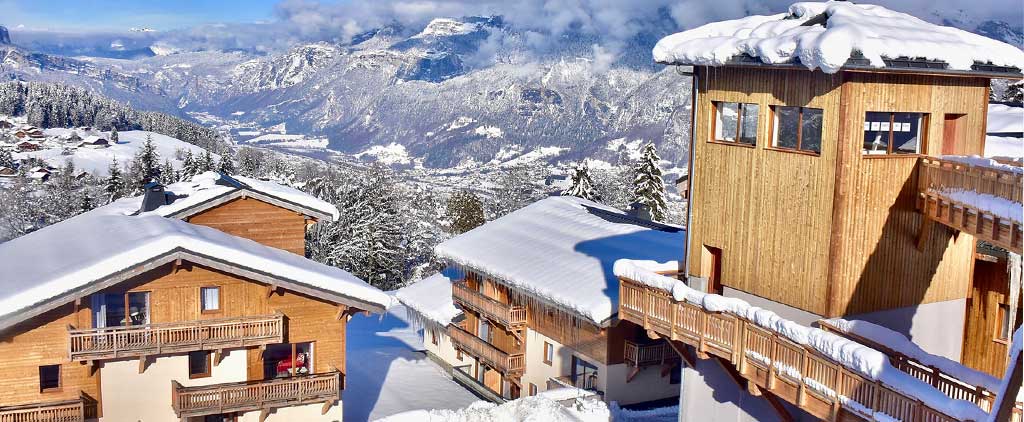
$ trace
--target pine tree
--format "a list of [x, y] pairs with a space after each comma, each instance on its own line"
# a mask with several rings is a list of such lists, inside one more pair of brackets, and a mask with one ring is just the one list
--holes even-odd
[[14, 168], [14, 162], [13, 157], [10, 151], [6, 149], [0, 149], [0, 167]]
[[199, 159], [196, 166], [198, 170], [197, 174], [202, 173], [208, 171], [215, 171], [216, 167], [213, 156], [209, 150], [205, 150]]
[[112, 202], [120, 198], [123, 194], [123, 184], [124, 182], [122, 177], [120, 168], [115, 157], [112, 161], [108, 168], [108, 175], [105, 181], [104, 191], [108, 194], [108, 200]]
[[591, 177], [589, 168], [585, 160], [579, 163], [572, 172], [571, 179], [572, 184], [562, 192], [562, 196], [574, 196], [593, 201], [601, 200], [594, 187], [594, 183]]
[[135, 159], [136, 169], [139, 173], [134, 176], [134, 180], [142, 186], [155, 178], [159, 178], [159, 155], [155, 148], [150, 135], [148, 135], [143, 146], [137, 154]]
[[1008, 85], [1001, 99], [1003, 102], [1014, 103], [1020, 104], [1020, 103], [1024, 102], [1024, 81], [1017, 81]]
[[482, 201], [475, 194], [465, 190], [454, 193], [448, 200], [444, 219], [449, 222], [449, 232], [453, 234], [461, 234], [473, 229], [485, 223], [485, 220]]
[[87, 191], [82, 194], [82, 199], [80, 207], [80, 212], [87, 212], [93, 209], [94, 207], [91, 197]]
[[115, 126], [111, 126], [110, 134], [109, 136], [109, 140], [112, 144], [116, 144], [117, 143], [119, 139], [119, 135], [116, 127]]
[[187, 150], [184, 158], [182, 161], [182, 168], [180, 174], [180, 180], [190, 181], [196, 174], [200, 173], [197, 162], [191, 151], [192, 150]]
[[165, 185], [173, 183], [178, 182], [178, 172], [174, 168], [170, 160], [166, 158], [160, 168], [160, 182]]
[[650, 208], [652, 218], [656, 221], [665, 221], [667, 208], [665, 188], [660, 165], [660, 159], [653, 143], [648, 143], [642, 150], [641, 155], [634, 168], [635, 176], [634, 183], [633, 200]]
[[222, 174], [227, 175], [231, 175], [237, 173], [234, 163], [233, 155], [230, 150], [226, 150], [228, 151], [223, 152], [220, 160], [217, 167], [217, 171]]

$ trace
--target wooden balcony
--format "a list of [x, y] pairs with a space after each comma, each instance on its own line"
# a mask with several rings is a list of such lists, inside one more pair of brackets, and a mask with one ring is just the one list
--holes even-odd
[[276, 315], [199, 320], [183, 322], [85, 329], [69, 329], [70, 340], [69, 353], [71, 361], [85, 361], [144, 356], [163, 353], [212, 350], [280, 343], [284, 342], [284, 332], [285, 318], [283, 314]]
[[344, 386], [344, 378], [340, 372], [326, 373], [270, 380], [219, 384], [190, 387], [184, 387], [172, 380], [172, 408], [179, 418], [191, 417], [236, 412], [262, 411], [264, 416], [272, 409], [292, 406], [321, 403], [323, 415], [337, 401]]
[[510, 328], [517, 328], [526, 325], [527, 313], [525, 307], [506, 304], [486, 296], [477, 291], [471, 289], [462, 282], [452, 284], [452, 291], [453, 299], [461, 305], [467, 307], [480, 313], [492, 320], [500, 323]]
[[636, 367], [640, 367], [673, 363], [678, 362], [680, 358], [665, 341], [659, 341], [643, 344], [626, 340], [624, 347], [624, 362], [628, 365]]
[[930, 222], [934, 221], [972, 235], [977, 238], [1019, 254], [1024, 250], [1022, 246], [1022, 222], [1013, 219], [1002, 218], [976, 204], [967, 203], [956, 201], [950, 196], [950, 192], [960, 190], [991, 196], [1021, 205], [1024, 186], [1021, 173], [1006, 170], [975, 166], [958, 162], [930, 157], [923, 157], [919, 164], [918, 209], [926, 215], [926, 222], [922, 227], [922, 234], [919, 240], [919, 246], [923, 244]]
[[742, 318], [729, 314], [709, 312], [697, 305], [676, 301], [666, 292], [621, 279], [619, 317], [636, 323], [664, 338], [694, 346], [700, 357], [718, 359], [720, 363], [735, 367], [736, 377], [743, 378], [751, 392], [757, 394], [764, 391], [796, 405], [814, 416], [825, 420], [874, 419], [863, 411], [881, 412], [901, 421], [953, 422], [958, 419], [927, 406], [921, 402], [881, 383], [859, 375], [814, 350], [795, 343]]
[[476, 357], [488, 365], [505, 374], [520, 373], [525, 369], [525, 355], [522, 353], [516, 353], [510, 354], [501, 350], [482, 339], [454, 324], [448, 326], [448, 334], [455, 347], [462, 350], [467, 353]]
[[96, 418], [96, 402], [83, 394], [79, 399], [0, 407], [0, 422], [81, 422]]

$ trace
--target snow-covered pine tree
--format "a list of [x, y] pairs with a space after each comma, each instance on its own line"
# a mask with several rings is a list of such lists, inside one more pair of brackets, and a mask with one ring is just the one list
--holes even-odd
[[217, 171], [222, 174], [229, 175], [238, 173], [235, 167], [233, 155], [229, 149], [224, 151], [221, 155], [221, 159], [217, 165]]
[[1014, 103], [1020, 103], [1024, 102], [1024, 81], [1018, 81], [1009, 84], [1006, 89], [1002, 96], [1001, 101], [1005, 102]]
[[134, 181], [142, 186], [154, 178], [159, 177], [159, 155], [157, 151], [150, 135], [147, 135], [146, 140], [142, 147], [136, 155], [134, 167], [138, 173], [133, 176]]
[[250, 177], [257, 177], [261, 175], [261, 170], [263, 166], [264, 156], [263, 152], [255, 148], [248, 147], [244, 147], [238, 150], [237, 157], [239, 164], [239, 174]]
[[182, 160], [182, 168], [179, 177], [182, 180], [189, 181], [196, 175], [200, 173], [198, 163], [191, 150], [187, 150], [183, 159]]
[[216, 171], [216, 164], [214, 159], [210, 151], [205, 150], [198, 160], [196, 167], [197, 167], [198, 173], [202, 173], [208, 171]]
[[564, 196], [573, 196], [593, 201], [599, 201], [600, 198], [594, 187], [594, 183], [591, 177], [589, 168], [585, 160], [581, 160], [577, 165], [572, 172], [571, 177], [571, 185], [561, 193]]
[[116, 127], [115, 126], [111, 126], [110, 134], [109, 137], [109, 141], [114, 144], [116, 144], [117, 143], [119, 139], [119, 135]]
[[650, 208], [652, 218], [656, 221], [665, 221], [667, 206], [665, 189], [662, 170], [660, 166], [660, 159], [653, 143], [649, 143], [642, 149], [641, 156], [634, 167], [635, 177], [634, 182], [633, 201], [645, 205]]
[[477, 227], [485, 223], [485, 220], [482, 201], [472, 192], [465, 190], [461, 190], [452, 194], [447, 203], [444, 219], [448, 221], [449, 232], [456, 235], [464, 233]]
[[124, 182], [120, 168], [115, 157], [111, 162], [108, 168], [108, 175], [105, 181], [105, 185], [104, 190], [108, 197], [108, 201], [114, 201], [122, 197], [124, 189]]
[[169, 158], [166, 158], [160, 168], [159, 175], [160, 183], [166, 185], [177, 182], [179, 181], [178, 176], [178, 172], [174, 168]]
[[10, 151], [6, 149], [0, 149], [0, 167], [14, 168], [14, 162], [13, 157]]

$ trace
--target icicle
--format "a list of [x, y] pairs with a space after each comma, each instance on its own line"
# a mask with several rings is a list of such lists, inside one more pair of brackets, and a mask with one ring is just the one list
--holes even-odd
[[1021, 256], [1012, 252], [1008, 252], [1008, 265], [1009, 293], [1010, 297], [1009, 304], [1010, 309], [1009, 314], [1009, 323], [1008, 327], [1010, 332], [1014, 331], [1016, 315], [1020, 306], [1021, 284], [1021, 275], [1022, 265]]

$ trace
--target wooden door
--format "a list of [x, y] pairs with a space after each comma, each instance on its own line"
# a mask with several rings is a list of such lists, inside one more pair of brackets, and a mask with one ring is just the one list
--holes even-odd
[[705, 271], [704, 275], [708, 278], [707, 292], [714, 294], [722, 294], [722, 282], [721, 278], [722, 266], [722, 250], [719, 248], [707, 246], [705, 244], [702, 259], [702, 265]]
[[946, 114], [944, 120], [943, 136], [941, 152], [942, 155], [956, 155], [958, 150], [958, 145], [962, 145], [960, 126], [963, 126], [959, 123], [965, 115], [961, 114]]

